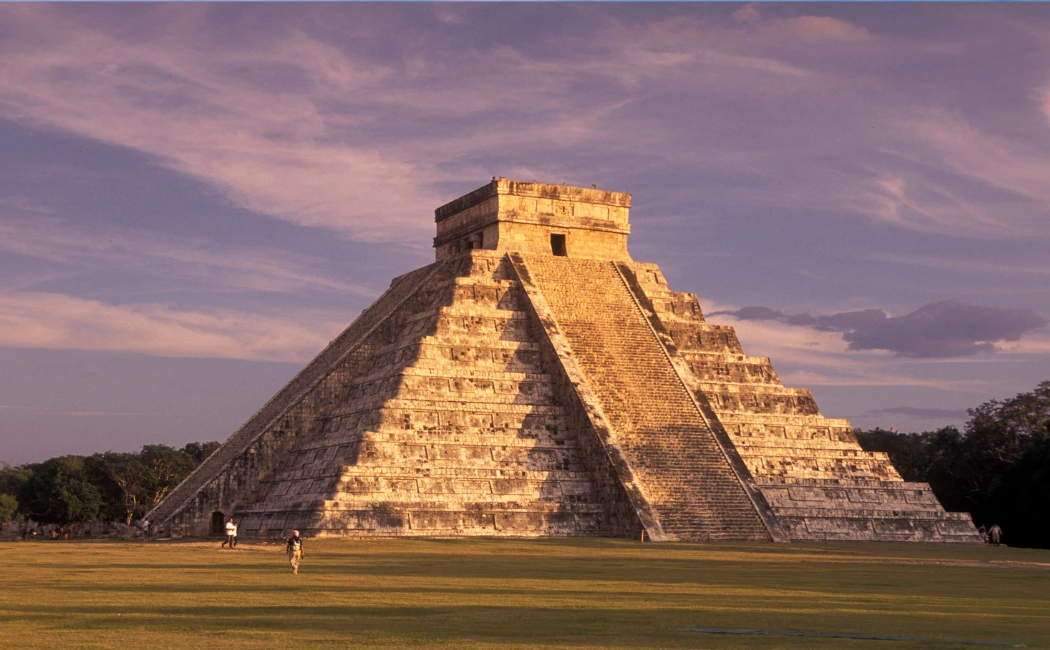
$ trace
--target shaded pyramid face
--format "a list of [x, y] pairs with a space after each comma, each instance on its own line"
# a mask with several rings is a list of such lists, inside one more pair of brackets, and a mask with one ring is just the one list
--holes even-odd
[[633, 262], [626, 251], [628, 194], [493, 179], [493, 183], [438, 209], [437, 262], [393, 280], [391, 288], [148, 516], [173, 534], [218, 534], [230, 514], [239, 521], [242, 534], [272, 538], [296, 528], [317, 536], [366, 535], [589, 535], [638, 536], [643, 530], [654, 540], [874, 539], [979, 542], [968, 516], [944, 512], [926, 485], [903, 482], [885, 455], [861, 451], [846, 420], [824, 419], [808, 391], [784, 387], [766, 358], [745, 356], [732, 328], [706, 323], [694, 295], [670, 291], [657, 266]]

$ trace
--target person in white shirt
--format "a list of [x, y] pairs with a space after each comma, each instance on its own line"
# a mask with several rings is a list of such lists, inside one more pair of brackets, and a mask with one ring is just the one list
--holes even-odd
[[231, 517], [225, 526], [226, 534], [226, 538], [222, 544], [222, 547], [226, 547], [228, 543], [231, 549], [236, 546], [237, 526]]

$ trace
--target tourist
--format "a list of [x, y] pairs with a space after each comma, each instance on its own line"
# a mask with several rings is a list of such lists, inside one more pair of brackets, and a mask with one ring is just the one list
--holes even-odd
[[998, 546], [1001, 544], [1002, 529], [996, 524], [993, 524], [992, 528], [989, 531], [990, 542]]
[[225, 525], [226, 534], [226, 538], [222, 544], [222, 547], [226, 547], [228, 543], [231, 549], [236, 546], [237, 526], [232, 517]]
[[303, 540], [298, 530], [292, 530], [292, 536], [288, 539], [286, 547], [293, 574], [297, 574], [301, 560], [304, 556]]

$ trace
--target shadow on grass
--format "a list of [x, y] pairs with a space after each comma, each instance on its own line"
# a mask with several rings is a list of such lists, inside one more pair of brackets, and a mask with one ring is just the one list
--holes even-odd
[[[825, 642], [812, 638], [758, 638], [705, 642], [685, 628], [700, 626], [737, 627], [793, 623], [802, 634], [822, 635], [830, 631], [863, 634], [883, 633], [878, 617], [828, 618], [818, 623], [775, 617], [696, 611], [553, 608], [539, 607], [455, 606], [415, 607], [320, 606], [302, 607], [276, 605], [251, 607], [235, 606], [181, 607], [90, 606], [66, 607], [61, 613], [42, 606], [21, 606], [0, 620], [12, 623], [31, 622], [57, 630], [76, 630], [78, 634], [105, 633], [120, 635], [132, 630], [147, 631], [151, 635], [191, 634], [206, 644], [222, 638], [245, 639], [270, 634], [339, 638], [344, 645], [355, 646], [354, 639], [386, 639], [397, 645], [423, 645], [455, 647], [472, 642], [508, 646], [573, 646], [631, 648], [638, 647], [829, 648], [873, 648], [872, 641], [840, 638]], [[919, 644], [879, 642], [879, 648], [958, 648], [950, 639], [960, 637], [955, 630], [943, 628], [929, 630]]]

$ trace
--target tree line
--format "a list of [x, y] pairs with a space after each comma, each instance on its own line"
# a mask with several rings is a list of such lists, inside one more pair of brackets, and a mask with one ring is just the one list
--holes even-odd
[[217, 442], [192, 442], [179, 449], [162, 444], [146, 445], [138, 452], [129, 453], [107, 452], [88, 456], [70, 455], [51, 458], [40, 463], [0, 467], [0, 522], [25, 518], [39, 523], [67, 526], [98, 520], [117, 521], [130, 525], [148, 512], [221, 444]]
[[989, 527], [996, 523], [1004, 530], [1004, 542], [1013, 546], [1050, 548], [1050, 381], [1043, 381], [1033, 390], [1002, 401], [992, 400], [968, 410], [969, 420], [961, 432], [954, 426], [918, 433], [901, 433], [879, 429], [854, 431], [865, 450], [886, 452], [905, 481], [927, 482], [946, 510], [970, 512], [976, 525]]

